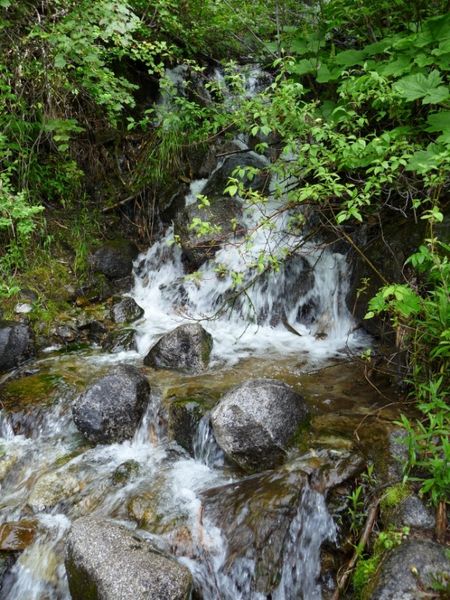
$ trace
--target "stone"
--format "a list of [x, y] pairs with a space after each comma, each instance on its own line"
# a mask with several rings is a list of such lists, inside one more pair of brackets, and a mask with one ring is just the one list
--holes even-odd
[[231, 460], [247, 471], [260, 471], [273, 467], [282, 461], [293, 438], [301, 426], [307, 424], [308, 412], [304, 399], [290, 387], [281, 381], [266, 379], [257, 379], [248, 381], [224, 395], [210, 415], [216, 440], [227, 456]]
[[[178, 237], [185, 256], [193, 268], [198, 269], [203, 263], [212, 258], [222, 245], [232, 238], [241, 235], [245, 232], [245, 226], [241, 223], [242, 213], [242, 206], [238, 200], [224, 196], [211, 199], [209, 206], [199, 208], [196, 203], [188, 206], [179, 213], [174, 223], [174, 233]], [[199, 235], [199, 231], [189, 227], [195, 218], [210, 224], [210, 229], [206, 232]]]
[[110, 312], [111, 320], [118, 324], [128, 323], [132, 322], [140, 318], [144, 315], [144, 310], [137, 304], [133, 298], [129, 297], [124, 297], [113, 305]]
[[245, 477], [235, 482], [206, 490], [201, 494], [204, 516], [220, 527], [227, 542], [227, 558], [224, 568], [225, 574], [232, 572], [235, 561], [238, 557], [249, 556], [254, 560], [257, 577], [255, 592], [261, 593], [264, 598], [269, 597], [278, 583], [283, 564], [283, 555], [290, 526], [298, 510], [303, 491], [308, 485], [308, 480], [320, 482], [320, 490], [325, 492], [351, 478], [355, 477], [361, 470], [361, 460], [359, 456], [346, 453], [322, 452], [287, 463], [275, 470]]
[[114, 472], [112, 476], [112, 481], [113, 485], [124, 485], [138, 476], [140, 471], [140, 466], [138, 462], [134, 460], [128, 460], [118, 466]]
[[450, 561], [445, 547], [428, 540], [410, 539], [391, 551], [377, 572], [371, 595], [369, 596], [370, 600], [414, 600], [424, 597], [426, 591], [431, 592], [436, 582], [446, 583], [448, 589], [450, 578]]
[[81, 484], [75, 476], [67, 471], [61, 470], [57, 470], [43, 475], [38, 478], [26, 503], [34, 513], [42, 512], [50, 509], [67, 499], [71, 498], [76, 494], [81, 491]]
[[206, 412], [206, 408], [196, 401], [184, 400], [186, 401], [175, 401], [170, 403], [168, 415], [168, 434], [170, 439], [174, 440], [192, 456], [194, 455], [194, 450], [193, 443], [196, 432], [201, 419]]
[[109, 443], [120, 442], [133, 436], [147, 405], [150, 391], [149, 383], [136, 367], [129, 365], [121, 365], [113, 369], [106, 375], [95, 382], [82, 394], [77, 399], [72, 410], [74, 422], [81, 433], [90, 441], [96, 443]]
[[13, 552], [22, 551], [31, 544], [33, 543], [35, 537], [37, 525], [36, 521], [23, 520], [16, 522], [7, 522], [0, 525], [0, 552]]
[[95, 251], [89, 258], [90, 264], [94, 271], [98, 272], [104, 275], [109, 279], [119, 279], [127, 277], [131, 274], [134, 260], [137, 256], [139, 251], [136, 245], [132, 242], [122, 239], [108, 241]]
[[147, 355], [144, 359], [144, 364], [156, 368], [174, 369], [190, 373], [197, 373], [205, 370], [208, 366], [213, 343], [212, 336], [198, 323], [181, 325], [169, 333], [165, 335], [152, 347]]
[[76, 520], [73, 524], [67, 540], [65, 564], [70, 592], [72, 600], [156, 600], [189, 600], [192, 588], [192, 578], [189, 570], [174, 559], [161, 553], [136, 534], [117, 524], [104, 520], [87, 517]]
[[135, 336], [135, 330], [127, 328], [125, 329], [120, 329], [115, 331], [109, 332], [102, 342], [102, 349], [111, 353], [116, 353], [124, 351], [137, 351], [137, 346]]
[[248, 168], [257, 169], [259, 172], [252, 177], [244, 176], [243, 183], [245, 188], [261, 192], [268, 192], [270, 179], [267, 171], [268, 161], [250, 150], [226, 156], [221, 165], [213, 171], [201, 193], [211, 199], [223, 197], [225, 187], [227, 187], [229, 178], [234, 177], [233, 172], [239, 168]]
[[33, 335], [31, 329], [26, 323], [22, 323], [11, 321], [2, 321], [0, 324], [0, 373], [10, 370], [18, 366], [35, 354], [35, 349]]
[[426, 507], [421, 499], [413, 494], [407, 495], [407, 497], [400, 501], [398, 505], [389, 511], [387, 515], [383, 515], [383, 523], [396, 529], [400, 529], [404, 527], [433, 530], [435, 526], [435, 520], [434, 516]]
[[2, 591], [6, 591], [8, 584], [9, 574], [17, 558], [17, 554], [12, 552], [0, 552], [0, 594]]

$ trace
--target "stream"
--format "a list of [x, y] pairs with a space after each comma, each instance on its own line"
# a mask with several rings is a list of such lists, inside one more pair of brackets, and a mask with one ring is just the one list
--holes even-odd
[[[197, 276], [190, 276], [172, 227], [135, 261], [132, 296], [146, 313], [135, 325], [137, 350], [105, 355], [97, 348], [70, 353], [50, 351], [27, 366], [24, 378], [10, 381], [10, 395], [3, 396], [0, 413], [0, 526], [7, 524], [1, 535], [8, 536], [8, 524], [21, 524], [21, 531], [9, 534], [26, 537], [25, 548], [4, 580], [0, 600], [65, 600], [70, 598], [64, 564], [64, 543], [73, 520], [86, 515], [98, 515], [126, 525], [187, 566], [193, 575], [196, 597], [206, 600], [320, 600], [325, 592], [321, 575], [321, 546], [337, 544], [339, 527], [328, 510], [325, 492], [309, 483], [314, 470], [337, 468], [361, 451], [366, 461], [385, 438], [385, 429], [371, 418], [384, 402], [364, 378], [362, 367], [351, 358], [372, 342], [355, 324], [345, 302], [350, 276], [346, 256], [318, 242], [307, 242], [297, 251], [298, 236], [289, 233], [287, 212], [272, 218], [274, 229], [258, 225], [276, 212], [277, 202], [270, 193], [263, 206], [244, 205], [242, 218], [247, 234], [224, 242], [214, 257], [200, 266]], [[249, 477], [226, 461], [212, 434], [208, 413], [200, 420], [193, 439], [193, 457], [174, 441], [167, 424], [169, 403], [185, 398], [218, 398], [239, 383], [259, 377], [281, 379], [305, 397], [311, 413], [310, 428], [288, 454], [282, 467]], [[93, 446], [84, 439], [73, 424], [71, 408], [77, 395], [114, 365], [126, 363], [138, 366], [150, 381], [151, 393], [147, 409], [134, 438], [123, 443]], [[193, 375], [143, 366], [142, 359], [161, 336], [180, 325], [199, 321], [214, 339], [209, 370]], [[260, 253], [277, 257], [286, 250], [293, 255], [283, 267], [266, 272], [238, 298], [231, 311], [222, 309], [234, 292], [237, 272], [244, 287], [254, 279]], [[192, 181], [186, 205], [194, 204], [208, 181]], [[273, 511], [281, 511], [275, 524], [269, 520]], [[272, 554], [263, 551], [269, 538]], [[357, 445], [353, 432], [360, 425]], [[259, 540], [263, 528], [270, 536]], [[236, 141], [245, 148], [245, 139]]]

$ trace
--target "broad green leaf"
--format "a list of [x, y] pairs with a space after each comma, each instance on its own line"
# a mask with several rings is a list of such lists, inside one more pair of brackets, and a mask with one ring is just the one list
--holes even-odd
[[450, 110], [442, 111], [428, 115], [427, 121], [428, 125], [426, 128], [426, 131], [431, 132], [450, 132]]
[[300, 75], [304, 75], [316, 71], [317, 65], [317, 59], [303, 59], [295, 62], [289, 69], [289, 72], [295, 74]]
[[409, 71], [411, 66], [412, 58], [406, 55], [400, 55], [396, 60], [386, 63], [382, 64], [376, 68], [377, 72], [386, 77], [393, 75], [400, 75]]
[[54, 61], [55, 67], [60, 68], [64, 68], [66, 65], [67, 64], [65, 59], [63, 55], [59, 54], [55, 56], [55, 60]]
[[348, 67], [354, 65], [363, 63], [365, 59], [366, 55], [365, 50], [347, 50], [337, 54], [335, 57], [336, 64]]
[[420, 73], [404, 77], [397, 82], [394, 87], [398, 94], [408, 101], [413, 101], [422, 98], [423, 104], [429, 104], [441, 102], [450, 96], [448, 87], [442, 85], [442, 78], [440, 74], [437, 70], [433, 70], [428, 76]]

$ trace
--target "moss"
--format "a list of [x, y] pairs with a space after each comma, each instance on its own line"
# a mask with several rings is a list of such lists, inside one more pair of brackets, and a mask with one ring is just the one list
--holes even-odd
[[387, 488], [385, 492], [381, 501], [380, 506], [382, 512], [388, 512], [397, 506], [410, 495], [411, 491], [406, 485], [402, 484], [397, 484]]
[[1, 394], [2, 406], [8, 410], [22, 410], [31, 405], [42, 404], [51, 404], [53, 401], [58, 384], [62, 379], [58, 376], [47, 374], [36, 374], [18, 379], [8, 381], [1, 389]]
[[366, 559], [360, 558], [357, 563], [353, 576], [352, 581], [354, 596], [355, 600], [365, 600], [367, 597], [367, 589], [371, 581], [374, 577], [377, 571], [381, 561], [382, 555], [377, 555]]

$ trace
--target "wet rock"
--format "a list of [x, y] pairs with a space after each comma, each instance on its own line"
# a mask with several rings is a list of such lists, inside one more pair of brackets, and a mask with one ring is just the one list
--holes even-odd
[[154, 490], [143, 492], [131, 498], [127, 504], [128, 514], [138, 525], [141, 529], [150, 529], [154, 530], [156, 525], [163, 517], [163, 515], [159, 508], [160, 494], [159, 489], [154, 489]]
[[10, 321], [2, 321], [0, 324], [0, 372], [7, 371], [16, 367], [34, 355], [35, 351], [33, 336], [31, 329], [27, 324]]
[[123, 485], [127, 484], [130, 480], [134, 479], [138, 475], [140, 470], [140, 466], [138, 462], [134, 460], [128, 460], [117, 467], [112, 476], [113, 485]]
[[144, 359], [144, 364], [156, 368], [174, 369], [190, 373], [197, 373], [205, 370], [208, 366], [213, 343], [212, 337], [199, 323], [182, 325], [165, 335], [152, 347], [147, 355]]
[[150, 389], [147, 379], [140, 372], [137, 368], [129, 365], [122, 365], [115, 368], [105, 376], [93, 383], [75, 402], [72, 411], [75, 424], [81, 433], [90, 441], [96, 443], [111, 443], [130, 439], [133, 435], [145, 410], [148, 401]]
[[174, 440], [192, 456], [194, 453], [193, 443], [201, 419], [216, 402], [216, 400], [206, 395], [200, 400], [193, 398], [172, 399], [169, 404], [168, 411], [168, 434], [170, 439]]
[[[240, 202], [231, 198], [222, 197], [210, 200], [210, 206], [199, 208], [196, 203], [188, 206], [177, 216], [174, 225], [174, 232], [179, 238], [184, 254], [193, 268], [198, 269], [203, 263], [212, 258], [220, 247], [230, 239], [244, 233], [245, 229], [244, 225], [240, 222], [242, 217], [242, 208]], [[210, 227], [205, 233], [196, 228], [189, 228], [194, 219], [209, 223]]]
[[102, 342], [102, 348], [106, 351], [112, 353], [116, 353], [124, 351], [137, 351], [137, 346], [135, 338], [135, 329], [119, 329], [121, 330], [109, 332]]
[[110, 315], [112, 320], [116, 323], [130, 323], [142, 317], [145, 311], [137, 304], [133, 298], [129, 297], [124, 297], [112, 306]]
[[212, 412], [211, 420], [217, 442], [231, 460], [246, 470], [255, 471], [273, 467], [282, 461], [295, 433], [307, 422], [308, 412], [304, 399], [285, 383], [275, 380], [262, 379], [249, 381], [226, 393]]
[[17, 554], [12, 552], [0, 552], [0, 592], [6, 591], [7, 587], [7, 583], [8, 575], [10, 571], [17, 559]]
[[425, 596], [426, 591], [430, 592], [439, 581], [448, 585], [450, 578], [450, 561], [445, 547], [428, 540], [408, 540], [390, 552], [387, 558], [382, 564], [376, 575], [376, 580], [369, 600], [415, 600]]
[[59, 376], [50, 375], [46, 373], [37, 373], [23, 377], [7, 381], [0, 389], [1, 401], [3, 408], [11, 412], [24, 411], [32, 407], [49, 405], [54, 402], [60, 380]]
[[0, 552], [11, 552], [22, 551], [34, 541], [37, 525], [36, 521], [24, 520], [23, 521], [3, 523], [0, 527]]
[[256, 170], [255, 174], [245, 176], [242, 181], [246, 189], [263, 192], [268, 192], [270, 178], [266, 170], [268, 164], [266, 160], [252, 151], [247, 151], [230, 155], [225, 158], [221, 166], [212, 173], [201, 193], [209, 198], [219, 198], [223, 196], [224, 190], [227, 187], [229, 178], [234, 176], [233, 174], [236, 169], [243, 168], [247, 168], [250, 170]]
[[1, 489], [1, 484], [3, 480], [7, 477], [12, 468], [18, 461], [18, 457], [13, 455], [8, 455], [6, 456], [0, 456], [0, 491]]
[[398, 505], [389, 509], [382, 511], [383, 526], [387, 527], [391, 526], [397, 529], [405, 527], [433, 530], [435, 526], [435, 519], [433, 514], [427, 508], [419, 497], [413, 494], [411, 494], [399, 501]]
[[123, 527], [111, 522], [90, 518], [83, 518], [74, 522], [67, 541], [65, 563], [72, 600], [86, 600], [91, 597], [105, 600], [187, 600], [191, 596], [192, 578], [188, 569], [169, 557], [156, 550], [140, 537]]
[[256, 591], [268, 596], [278, 583], [283, 564], [283, 551], [286, 546], [291, 522], [297, 512], [303, 491], [310, 481], [320, 482], [320, 491], [326, 492], [332, 487], [340, 484], [359, 473], [362, 467], [360, 457], [346, 453], [324, 452], [317, 452], [284, 465], [276, 470], [246, 477], [237, 482], [206, 490], [201, 496], [204, 507], [204, 515], [221, 528], [227, 541], [227, 560], [224, 566], [225, 573], [231, 573], [237, 557], [249, 557], [255, 561], [255, 574], [257, 572]]
[[35, 483], [27, 502], [27, 504], [35, 514], [52, 508], [64, 500], [69, 499], [76, 494], [81, 491], [81, 485], [77, 478], [67, 471], [58, 470], [53, 472], [42, 475]]
[[132, 264], [139, 252], [137, 246], [133, 243], [127, 240], [120, 239], [107, 242], [93, 253], [89, 259], [90, 264], [94, 271], [98, 272], [104, 275], [109, 279], [118, 279], [126, 277], [130, 275], [132, 271]]

